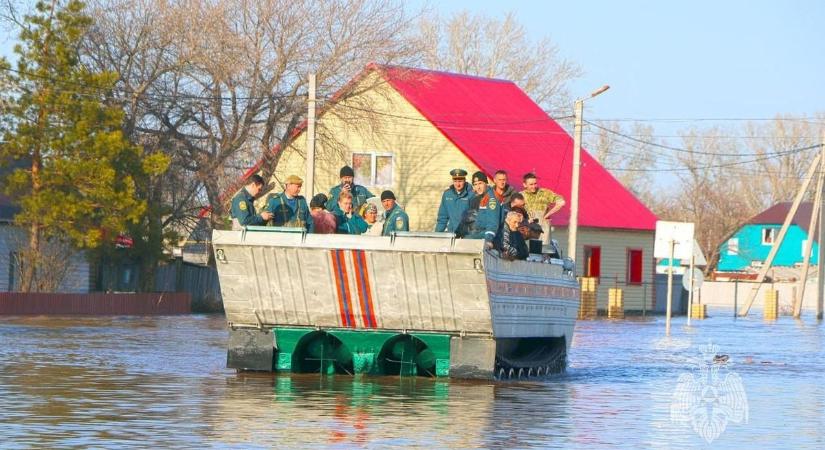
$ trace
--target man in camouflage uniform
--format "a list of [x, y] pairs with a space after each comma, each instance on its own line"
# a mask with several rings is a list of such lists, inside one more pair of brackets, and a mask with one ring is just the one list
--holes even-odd
[[382, 234], [384, 236], [389, 236], [393, 233], [399, 231], [409, 231], [409, 217], [396, 202], [396, 198], [393, 192], [389, 190], [382, 191], [381, 198], [382, 204], [385, 209], [384, 217], [385, 217]]
[[341, 183], [333, 187], [330, 191], [326, 206], [327, 210], [332, 211], [337, 204], [339, 195], [343, 191], [347, 191], [351, 193], [353, 198], [353, 211], [360, 211], [361, 206], [365, 203], [367, 199], [374, 197], [372, 193], [364, 187], [354, 183], [354, 171], [350, 166], [345, 166], [340, 169], [339, 175]]
[[299, 194], [304, 180], [295, 175], [292, 175], [287, 178], [285, 187], [283, 192], [277, 195], [271, 196], [267, 199], [265, 210], [272, 213], [272, 217], [269, 225], [275, 226], [296, 227], [304, 228], [309, 233], [314, 233], [314, 223], [311, 215], [310, 210], [304, 197]]
[[239, 230], [248, 225], [264, 225], [272, 218], [272, 214], [268, 211], [264, 211], [260, 214], [256, 214], [254, 203], [254, 199], [259, 195], [264, 185], [264, 179], [259, 175], [255, 174], [250, 177], [248, 183], [232, 198], [230, 214], [232, 218], [232, 230]]
[[537, 181], [537, 176], [533, 173], [528, 173], [523, 176], [523, 183], [524, 189], [521, 193], [524, 197], [526, 205], [526, 209], [530, 217], [531, 221], [537, 220], [543, 231], [542, 238], [544, 246], [548, 245], [550, 241], [551, 216], [560, 210], [565, 204], [565, 200], [559, 195], [548, 189], [539, 187]]

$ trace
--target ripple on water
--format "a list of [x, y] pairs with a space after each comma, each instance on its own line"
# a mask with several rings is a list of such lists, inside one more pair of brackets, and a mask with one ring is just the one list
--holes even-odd
[[707, 444], [686, 425], [672, 422], [669, 413], [680, 374], [698, 375], [702, 352], [709, 342], [730, 357], [722, 372], [739, 374], [749, 401], [748, 423], [730, 423], [712, 445], [721, 448], [824, 448], [825, 387], [821, 375], [825, 370], [823, 326], [784, 318], [770, 325], [756, 319], [733, 320], [728, 314], [685, 326], [684, 319], [674, 319], [672, 337], [665, 337], [663, 319], [579, 322], [567, 372], [539, 382], [498, 383], [389, 377], [382, 378], [304, 375], [238, 374], [225, 368], [225, 322], [221, 316], [134, 318], [11, 318], [0, 322], [0, 442], [12, 447], [157, 447], [170, 448], [212, 447], [239, 448], [369, 446], [488, 448], [664, 447], [669, 448], [707, 448]]

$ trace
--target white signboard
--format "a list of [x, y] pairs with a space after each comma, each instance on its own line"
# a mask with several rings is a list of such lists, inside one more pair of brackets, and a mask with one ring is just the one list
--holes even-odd
[[[694, 265], [702, 267], [707, 266], [707, 261], [697, 241], [694, 240], [693, 252], [694, 261]], [[688, 265], [690, 264], [690, 259], [683, 261], [683, 264]]]
[[693, 252], [694, 238], [694, 223], [680, 222], [657, 221], [654, 248], [654, 258], [667, 258], [671, 257], [670, 248], [672, 242], [674, 246], [672, 257], [676, 259], [690, 260]]
[[687, 275], [683, 276], [682, 280], [682, 284], [685, 290], [690, 291], [691, 285], [690, 287], [691, 277], [693, 280], [693, 287], [695, 291], [700, 289], [704, 279], [704, 275], [702, 271], [694, 267], [692, 277]]

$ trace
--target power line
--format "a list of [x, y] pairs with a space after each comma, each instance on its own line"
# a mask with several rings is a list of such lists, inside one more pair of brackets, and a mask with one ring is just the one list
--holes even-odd
[[786, 117], [760, 118], [759, 117], [751, 118], [732, 118], [728, 117], [714, 118], [707, 117], [705, 118], [603, 118], [602, 117], [590, 119], [605, 122], [697, 122], [745, 122], [750, 121], [754, 122], [765, 121], [778, 121], [801, 122], [819, 125], [825, 125], [825, 118], [809, 117], [792, 118]]
[[[305, 98], [306, 94], [287, 94], [252, 96], [209, 96], [189, 94], [162, 94], [150, 93], [145, 91], [140, 94], [151, 99], [160, 100], [178, 99], [189, 100], [218, 101], [226, 102], [239, 101], [260, 101], [272, 99]], [[89, 95], [105, 93], [115, 93], [119, 91], [114, 85], [110, 87], [95, 87], [63, 79], [57, 79], [53, 77], [45, 76], [30, 72], [22, 71], [16, 69], [0, 67], [0, 71], [12, 72], [24, 76], [44, 80], [56, 85], [69, 86], [79, 90], [61, 89], [57, 92], [81, 95]], [[130, 89], [122, 89], [121, 91], [128, 96], [138, 92]], [[115, 84], [124, 82], [120, 79], [115, 81]]]
[[[587, 120], [583, 121], [607, 132], [624, 138], [641, 144], [660, 148], [677, 152], [699, 155], [712, 156], [735, 157], [752, 156], [760, 156], [766, 154], [762, 152], [756, 153], [725, 153], [707, 152], [698, 150], [694, 150], [671, 146], [650, 141], [643, 140], [621, 132], [616, 131]], [[796, 149], [774, 152], [774, 156], [781, 156], [785, 154], [795, 153]]]
[[[722, 168], [738, 166], [775, 158], [777, 155], [776, 154], [745, 161], [740, 161], [708, 165], [704, 166], [692, 167], [652, 168], [612, 168], [606, 167], [608, 170], [628, 172], [662, 172], [685, 171], [702, 170], [716, 168]], [[815, 145], [789, 150], [788, 153], [796, 153], [821, 147], [821, 143]]]

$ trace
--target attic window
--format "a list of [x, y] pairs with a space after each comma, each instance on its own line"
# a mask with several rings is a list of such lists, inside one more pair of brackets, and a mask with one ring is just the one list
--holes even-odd
[[727, 255], [738, 255], [739, 253], [739, 239], [737, 238], [731, 238], [728, 240], [727, 251]]
[[373, 186], [388, 187], [392, 186], [394, 163], [393, 155], [389, 153], [367, 152], [360, 152], [352, 154], [352, 166], [355, 174], [354, 181], [358, 185], [373, 187]]
[[775, 234], [776, 228], [762, 228], [762, 245], [773, 245], [775, 238]]

